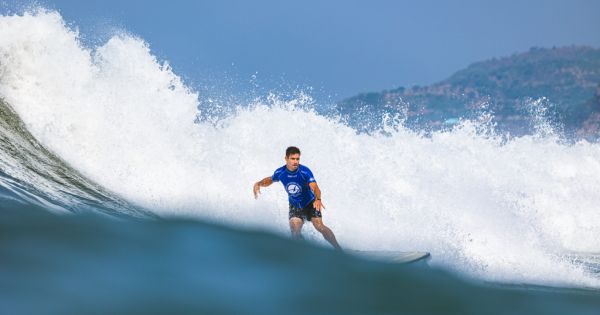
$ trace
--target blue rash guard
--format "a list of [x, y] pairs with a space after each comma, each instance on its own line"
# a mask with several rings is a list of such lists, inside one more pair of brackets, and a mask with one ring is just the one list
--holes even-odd
[[306, 207], [315, 197], [313, 191], [309, 188], [309, 183], [316, 182], [310, 169], [300, 164], [297, 170], [293, 172], [289, 171], [285, 165], [275, 170], [275, 171], [271, 178], [275, 182], [281, 181], [288, 195], [289, 203], [294, 206], [300, 208]]

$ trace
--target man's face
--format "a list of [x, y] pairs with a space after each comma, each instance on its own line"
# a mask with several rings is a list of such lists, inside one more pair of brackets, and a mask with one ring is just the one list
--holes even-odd
[[286, 163], [286, 167], [291, 171], [295, 171], [298, 168], [300, 159], [300, 154], [293, 154], [291, 155], [286, 157], [285, 159]]

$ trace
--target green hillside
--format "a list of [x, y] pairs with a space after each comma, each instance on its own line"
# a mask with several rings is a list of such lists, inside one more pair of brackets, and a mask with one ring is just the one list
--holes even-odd
[[375, 93], [362, 94], [342, 101], [337, 104], [337, 110], [352, 123], [367, 131], [378, 126], [368, 117], [376, 117], [384, 113], [405, 113], [407, 124], [419, 128], [441, 128], [448, 125], [447, 121], [456, 121], [455, 118], [472, 117], [484, 109], [493, 112], [499, 127], [517, 133], [526, 133], [530, 130], [527, 115], [533, 105], [530, 99], [546, 98], [543, 103], [551, 109], [552, 114], [564, 124], [567, 131], [575, 131], [583, 127], [583, 123], [600, 109], [590, 105], [600, 81], [600, 49], [585, 47], [570, 46], [559, 48], [532, 48], [528, 52], [516, 54], [512, 56], [475, 63], [464, 69], [457, 72], [447, 79], [432, 85], [424, 87], [399, 88], [392, 90]]

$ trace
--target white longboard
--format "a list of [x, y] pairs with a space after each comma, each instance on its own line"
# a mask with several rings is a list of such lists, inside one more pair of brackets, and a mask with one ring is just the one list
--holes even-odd
[[412, 263], [420, 261], [425, 261], [431, 257], [430, 253], [426, 252], [413, 252], [391, 251], [373, 251], [353, 250], [348, 251], [348, 253], [367, 259], [393, 263], [406, 264]]

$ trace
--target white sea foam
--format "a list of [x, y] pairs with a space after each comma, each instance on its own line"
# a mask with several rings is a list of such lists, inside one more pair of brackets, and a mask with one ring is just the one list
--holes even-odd
[[[0, 17], [0, 95], [11, 104], [37, 139], [91, 179], [131, 201], [165, 215], [192, 215], [233, 224], [255, 225], [283, 233], [287, 226], [287, 200], [279, 184], [264, 190], [260, 200], [254, 201], [251, 191], [252, 183], [266, 176], [283, 163], [283, 150], [290, 144], [302, 148], [302, 163], [312, 168], [323, 192], [325, 222], [331, 226], [344, 246], [363, 249], [426, 250], [433, 252], [433, 263], [486, 280], [600, 287], [600, 282], [556, 256], [568, 252], [600, 252], [600, 210], [600, 145], [583, 142], [572, 145], [561, 144], [553, 135], [522, 137], [505, 142], [476, 132], [478, 125], [466, 122], [453, 130], [424, 137], [402, 128], [385, 136], [358, 135], [348, 126], [301, 108], [306, 99], [282, 101], [275, 97], [265, 98], [225, 119], [220, 127], [195, 122], [199, 96], [176, 76], [166, 63], [156, 60], [144, 40], [125, 34], [117, 34], [102, 46], [92, 49], [81, 46], [77, 32], [67, 26], [57, 12], [42, 12]], [[307, 227], [314, 240], [322, 241]]]

